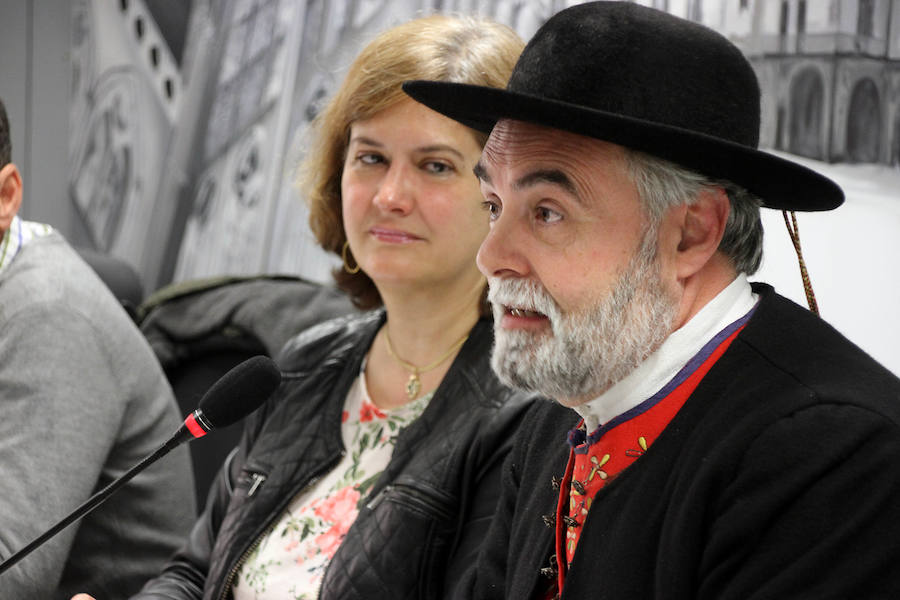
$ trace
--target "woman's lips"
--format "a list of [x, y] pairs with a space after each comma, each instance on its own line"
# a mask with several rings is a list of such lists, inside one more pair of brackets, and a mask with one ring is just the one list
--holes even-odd
[[421, 238], [405, 231], [386, 228], [377, 227], [371, 229], [369, 231], [372, 236], [380, 241], [391, 243], [396, 243], [400, 244], [405, 243], [409, 243], [420, 240]]

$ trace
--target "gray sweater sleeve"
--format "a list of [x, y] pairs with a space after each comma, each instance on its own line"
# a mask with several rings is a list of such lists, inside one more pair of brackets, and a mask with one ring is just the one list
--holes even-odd
[[[0, 500], [0, 555], [7, 557], [31, 541], [162, 444], [176, 429], [182, 420], [165, 377], [143, 337], [106, 288], [59, 237], [51, 236], [27, 245], [0, 279], [0, 479], [4, 485]], [[81, 590], [103, 598], [125, 597], [154, 575], [186, 535], [195, 514], [192, 475], [187, 448], [182, 446], [140, 474], [91, 514], [59, 533], [0, 577], [0, 598], [66, 598]]]
[[[36, 305], [17, 313], [16, 318], [4, 324], [0, 344], [0, 400], [3, 417], [0, 421], [0, 481], [4, 482], [4, 492], [0, 497], [0, 551], [7, 557], [28, 543], [90, 496], [117, 435], [126, 406], [116, 399], [121, 393], [92, 328], [83, 318], [61, 307], [45, 310], [45, 306]], [[6, 597], [49, 597], [58, 584], [77, 528], [72, 526], [58, 534], [0, 578], [0, 588]]]

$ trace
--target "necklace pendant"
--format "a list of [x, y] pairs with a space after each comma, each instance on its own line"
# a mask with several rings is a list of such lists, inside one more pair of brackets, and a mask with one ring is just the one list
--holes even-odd
[[421, 382], [417, 374], [413, 373], [415, 374], [411, 374], [406, 384], [406, 392], [409, 399], [411, 400], [417, 397], [421, 388]]

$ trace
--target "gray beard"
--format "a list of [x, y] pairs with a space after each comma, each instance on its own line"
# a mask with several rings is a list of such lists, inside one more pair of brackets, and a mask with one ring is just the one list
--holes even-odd
[[[650, 227], [632, 258], [607, 295], [586, 310], [564, 314], [542, 285], [530, 280], [489, 278], [489, 298], [492, 302], [495, 319], [495, 341], [491, 361], [492, 368], [506, 385], [543, 394], [569, 406], [575, 406], [598, 396], [636, 369], [668, 336], [678, 310], [677, 302], [666, 293], [661, 281], [659, 263], [656, 257], [656, 230]], [[549, 318], [552, 332], [509, 331], [498, 327], [504, 311], [500, 305], [519, 307], [542, 313]]]

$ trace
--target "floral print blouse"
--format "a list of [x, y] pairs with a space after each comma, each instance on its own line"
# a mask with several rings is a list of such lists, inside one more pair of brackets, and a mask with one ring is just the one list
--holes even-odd
[[397, 409], [382, 412], [373, 404], [367, 392], [364, 373], [361, 372], [348, 393], [342, 417], [342, 439], [347, 452], [335, 468], [297, 496], [244, 562], [235, 580], [233, 591], [235, 600], [291, 599], [298, 600], [312, 600], [318, 597], [318, 591], [327, 566], [356, 517], [369, 490], [390, 461], [396, 435], [423, 412], [434, 393], [429, 393]]

